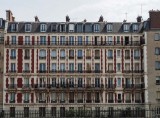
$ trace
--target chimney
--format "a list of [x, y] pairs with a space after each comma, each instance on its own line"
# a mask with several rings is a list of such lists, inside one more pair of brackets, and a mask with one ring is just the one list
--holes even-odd
[[12, 16], [12, 21], [14, 22], [15, 21], [15, 17]]
[[13, 20], [13, 15], [11, 10], [6, 10], [6, 20], [10, 22], [13, 22], [14, 18]]
[[70, 19], [68, 15], [66, 17], [66, 22], [70, 22]]
[[149, 20], [150, 24], [150, 28], [153, 29], [160, 29], [160, 11], [158, 10], [152, 10], [148, 12], [150, 13], [149, 14], [150, 18], [149, 16], [150, 20], [150, 22]]
[[142, 22], [142, 16], [138, 16], [137, 18], [137, 22]]
[[39, 22], [39, 20], [38, 16], [35, 16], [35, 22]]
[[101, 15], [98, 22], [103, 22], [104, 19], [102, 15]]
[[87, 22], [86, 18], [85, 20], [84, 18], [84, 22]]

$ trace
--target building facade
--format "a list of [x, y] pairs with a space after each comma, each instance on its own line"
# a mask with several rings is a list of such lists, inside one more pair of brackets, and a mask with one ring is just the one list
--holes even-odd
[[148, 69], [147, 61], [148, 59], [145, 54], [147, 53], [146, 34], [144, 31], [147, 26], [144, 22], [141, 22], [141, 17], [137, 17], [137, 22], [122, 22], [118, 23], [114, 22], [104, 22], [102, 16], [100, 17], [99, 22], [70, 22], [68, 15], [66, 18], [66, 22], [40, 22], [36, 16], [35, 22], [22, 22], [8, 21], [7, 30], [4, 40], [4, 66], [3, 89], [4, 87], [3, 96], [3, 109], [12, 112], [16, 110], [24, 110], [25, 112], [29, 112], [29, 110], [39, 110], [40, 116], [45, 116], [48, 110], [54, 114], [58, 109], [62, 115], [65, 110], [94, 110], [98, 111], [103, 110], [112, 110], [116, 108], [133, 109], [139, 109], [148, 107], [148, 84], [147, 67]]

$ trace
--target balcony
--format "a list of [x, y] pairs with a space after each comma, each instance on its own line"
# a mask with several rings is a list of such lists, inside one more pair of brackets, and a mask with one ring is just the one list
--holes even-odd
[[86, 59], [91, 59], [91, 56], [86, 56]]
[[46, 103], [46, 100], [39, 100], [39, 103]]
[[74, 56], [69, 56], [69, 59], [74, 59]]
[[23, 103], [29, 103], [29, 100], [24, 100]]
[[114, 100], [108, 100], [108, 103], [114, 103]]
[[145, 85], [143, 84], [134, 84], [134, 88], [137, 89], [141, 89], [145, 87]]
[[100, 59], [100, 56], [95, 56], [95, 59]]
[[60, 100], [60, 103], [65, 103], [65, 100]]
[[106, 85], [106, 88], [110, 90], [114, 90], [115, 89], [115, 85], [113, 84], [110, 84]]
[[23, 70], [23, 73], [30, 73], [32, 71], [28, 70]]
[[112, 70], [107, 70], [107, 73], [114, 73], [116, 71]]
[[131, 103], [131, 100], [125, 100], [125, 103]]
[[43, 56], [39, 56], [39, 59], [43, 60], [46, 59], [46, 56], [41, 57]]
[[57, 103], [57, 100], [51, 100], [51, 103]]
[[16, 56], [10, 56], [10, 59], [16, 59]]
[[39, 70], [38, 73], [47, 73], [47, 70]]
[[123, 70], [124, 73], [132, 73], [132, 70]]
[[78, 101], [77, 99], [77, 103], [83, 103], [83, 99], [79, 99]]
[[110, 60], [113, 59], [113, 56], [108, 56], [109, 61]]
[[30, 84], [23, 84], [22, 90], [23, 89], [31, 89], [31, 88]]
[[132, 89], [134, 85], [132, 84], [125, 84], [124, 87], [126, 89]]
[[95, 99], [95, 103], [100, 103], [100, 100], [98, 98], [96, 101]]
[[56, 57], [51, 57], [52, 60], [56, 60], [58, 58]]
[[82, 56], [78, 56], [77, 59], [83, 59], [83, 57]]
[[122, 100], [120, 99], [117, 100], [118, 103], [122, 103]]
[[60, 59], [63, 60], [65, 59], [65, 55], [63, 58], [61, 55]]
[[30, 56], [24, 56], [24, 59], [30, 59]]
[[16, 73], [18, 71], [16, 70], [9, 70], [9, 73]]
[[9, 89], [16, 89], [17, 87], [17, 85], [15, 84], [9, 84], [8, 90]]
[[141, 100], [135, 100], [135, 103], [141, 103]]
[[10, 103], [15, 103], [15, 100], [10, 100]]
[[69, 103], [74, 103], [74, 100], [69, 100]]
[[135, 70], [132, 72], [137, 73], [143, 73], [145, 71], [143, 70]]
[[135, 60], [139, 60], [140, 58], [140, 56], [135, 56], [134, 58]]
[[92, 103], [92, 100], [86, 100], [86, 103]]
[[130, 59], [130, 56], [125, 56], [126, 61], [128, 59]]

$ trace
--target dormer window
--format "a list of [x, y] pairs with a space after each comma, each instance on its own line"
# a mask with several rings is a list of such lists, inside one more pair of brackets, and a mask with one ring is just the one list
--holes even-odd
[[0, 27], [2, 27], [2, 25], [3, 19], [0, 19]]
[[98, 24], [94, 24], [94, 32], [99, 32], [100, 30], [100, 25]]
[[129, 30], [129, 24], [124, 24], [123, 26], [123, 30], [124, 32], [128, 32]]
[[40, 29], [41, 32], [46, 32], [47, 28], [47, 25], [45, 24], [41, 24]]
[[57, 30], [57, 25], [56, 24], [52, 24], [52, 32], [56, 32]]
[[107, 32], [112, 32], [113, 30], [113, 25], [111, 24], [107, 24]]
[[83, 33], [83, 24], [79, 23], [78, 25], [77, 23], [77, 32], [81, 33], [82, 31]]
[[11, 24], [11, 31], [14, 32], [18, 31], [18, 24]]
[[133, 32], [139, 31], [138, 30], [138, 24], [133, 24]]
[[25, 32], [30, 32], [31, 30], [31, 24], [25, 24]]
[[69, 24], [69, 32], [74, 32], [74, 24]]
[[60, 24], [60, 32], [65, 32], [66, 30], [66, 25], [64, 24]]

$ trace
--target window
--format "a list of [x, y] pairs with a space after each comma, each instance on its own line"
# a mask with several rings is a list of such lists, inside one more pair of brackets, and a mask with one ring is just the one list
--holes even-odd
[[65, 96], [64, 98], [65, 94], [63, 91], [61, 94], [60, 92], [60, 101], [63, 102], [65, 101]]
[[41, 24], [40, 27], [40, 31], [42, 32], [46, 32], [47, 28], [47, 25], [45, 24]]
[[30, 59], [30, 50], [29, 49], [25, 49], [25, 54], [24, 59]]
[[57, 54], [56, 50], [52, 50], [51, 53], [51, 57], [52, 59], [56, 59], [57, 58]]
[[78, 50], [78, 59], [82, 59], [83, 58], [82, 55], [82, 50]]
[[74, 36], [69, 36], [69, 45], [74, 45]]
[[65, 71], [65, 65], [66, 64], [62, 63], [60, 65], [60, 71]]
[[65, 78], [60, 78], [60, 85], [61, 87], [65, 87]]
[[83, 82], [82, 79], [83, 78], [78, 78], [78, 87], [82, 87]]
[[111, 24], [107, 24], [107, 32], [112, 32], [113, 30], [113, 25]]
[[11, 63], [11, 72], [15, 72], [16, 70], [16, 64], [15, 63]]
[[39, 58], [42, 59], [46, 59], [46, 50], [40, 50], [39, 54]]
[[39, 101], [45, 101], [46, 100], [45, 95], [45, 93], [39, 93]]
[[117, 40], [116, 43], [119, 44], [120, 44], [120, 36], [117, 36]]
[[95, 72], [100, 72], [100, 64], [99, 63], [95, 63]]
[[24, 78], [24, 87], [29, 87], [29, 78]]
[[133, 24], [133, 32], [139, 31], [138, 30], [138, 24]]
[[89, 36], [86, 36], [85, 45], [89, 45], [90, 44], [89, 41]]
[[91, 59], [91, 51], [92, 50], [88, 49], [86, 51], [86, 59]]
[[54, 73], [57, 69], [56, 68], [56, 63], [52, 63], [52, 70]]
[[24, 117], [29, 117], [29, 107], [24, 107]]
[[99, 32], [100, 30], [100, 25], [98, 24], [94, 24], [94, 32]]
[[63, 58], [65, 58], [65, 50], [61, 50], [60, 52], [60, 56], [61, 60]]
[[160, 55], [160, 48], [156, 47], [155, 50], [155, 55]]
[[56, 36], [52, 36], [51, 43], [52, 45], [56, 45], [57, 43], [57, 41]]
[[74, 78], [69, 78], [69, 85], [70, 87], [74, 87]]
[[56, 78], [52, 78], [52, 87], [56, 87]]
[[82, 45], [82, 36], [78, 36], [78, 45]]
[[100, 59], [100, 51], [99, 50], [95, 50], [95, 59]]
[[125, 70], [128, 70], [129, 72], [130, 68], [130, 63], [125, 63]]
[[130, 50], [125, 50], [125, 59], [130, 59]]
[[74, 50], [69, 50], [69, 59], [74, 59]]
[[121, 69], [121, 64], [119, 63], [117, 63], [117, 71], [120, 71]]
[[108, 44], [111, 45], [112, 43], [112, 36], [108, 36]]
[[92, 24], [90, 23], [85, 23], [85, 32], [88, 33], [90, 32], [91, 34], [92, 30]]
[[66, 25], [64, 24], [60, 24], [60, 32], [65, 32], [66, 30]]
[[160, 76], [156, 76], [156, 85], [160, 85]]
[[100, 79], [99, 78], [95, 78], [95, 87], [100, 87]]
[[69, 63], [69, 72], [74, 72], [74, 63]]
[[40, 36], [40, 45], [46, 45], [46, 37], [44, 36]]
[[140, 93], [135, 93], [135, 101], [136, 103], [140, 103]]
[[155, 33], [154, 38], [155, 42], [156, 41], [160, 40], [160, 37], [158, 33]]
[[118, 78], [117, 81], [117, 86], [120, 87], [121, 87], [121, 78]]
[[15, 49], [11, 49], [11, 59], [16, 59], [16, 50]]
[[15, 102], [15, 93], [11, 92], [10, 95], [10, 102], [13, 103]]
[[117, 57], [120, 57], [121, 55], [121, 54], [120, 50], [117, 50]]
[[138, 50], [134, 50], [134, 59], [139, 59], [140, 57], [140, 51]]
[[131, 101], [131, 94], [130, 93], [126, 93], [126, 103], [132, 102]]
[[15, 107], [10, 107], [10, 117], [15, 117]]
[[65, 40], [65, 36], [61, 36], [60, 39], [60, 45], [65, 45], [66, 44]]
[[29, 63], [25, 63], [24, 66], [24, 68], [25, 72], [29, 72], [30, 68], [29, 70]]
[[40, 66], [40, 72], [42, 72], [46, 71], [46, 64], [44, 63], [40, 63], [39, 68]]
[[109, 71], [113, 71], [113, 64], [112, 63], [108, 63], [108, 69]]
[[52, 31], [55, 32], [57, 31], [57, 25], [56, 24], [52, 24]]
[[78, 63], [78, 72], [82, 72], [82, 63]]
[[113, 59], [113, 50], [108, 50], [108, 59]]
[[83, 24], [77, 24], [77, 32], [81, 33], [82, 31], [83, 33]]
[[25, 32], [31, 32], [31, 24], [25, 24]]
[[30, 36], [25, 36], [25, 45], [30, 45]]
[[[108, 93], [108, 100], [110, 100], [108, 101], [109, 103], [113, 103], [113, 93]], [[110, 101], [110, 102], [109, 101]]]
[[74, 24], [69, 24], [69, 32], [74, 32]]
[[29, 102], [29, 93], [24, 93], [24, 103]]
[[11, 41], [11, 44], [16, 44], [16, 36], [12, 36], [11, 39], [12, 37]]
[[128, 32], [129, 30], [129, 24], [124, 24], [123, 26], [123, 30], [124, 32]]
[[39, 117], [45, 117], [46, 113], [46, 111], [45, 107], [39, 107]]
[[56, 94], [57, 93], [53, 92], [51, 94], [51, 102], [56, 102]]
[[11, 32], [15, 32], [18, 31], [18, 24], [11, 24]]

